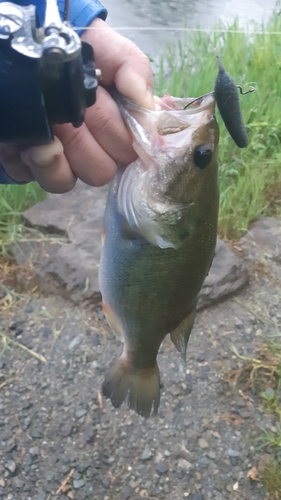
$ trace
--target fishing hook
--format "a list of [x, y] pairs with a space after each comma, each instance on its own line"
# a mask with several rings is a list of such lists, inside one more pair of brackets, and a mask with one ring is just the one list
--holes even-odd
[[214, 95], [215, 92], [213, 91], [208, 93], [207, 93], [196, 98], [192, 100], [192, 101], [185, 105], [186, 106], [182, 109], [184, 110], [188, 108], [190, 106], [195, 102], [205, 97], [210, 95]]
[[243, 91], [241, 86], [237, 85], [236, 87], [239, 89], [240, 93], [240, 94], [245, 95], [254, 91], [257, 90], [256, 88], [252, 87], [248, 88], [250, 89], [244, 92]]
[[[200, 96], [196, 98], [187, 104], [183, 109], [184, 110], [188, 108], [190, 106], [195, 102], [201, 99], [210, 95], [214, 95], [216, 93], [213, 91], [208, 93], [207, 93]], [[245, 95], [254, 91], [256, 91], [256, 88], [252, 87], [248, 88], [250, 89], [244, 92], [243, 91], [242, 87], [240, 85], [236, 85], [237, 89], [239, 89], [240, 93], [240, 94]]]

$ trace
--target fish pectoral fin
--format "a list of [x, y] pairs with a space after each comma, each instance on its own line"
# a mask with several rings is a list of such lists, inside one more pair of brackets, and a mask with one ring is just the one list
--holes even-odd
[[107, 374], [103, 383], [102, 390], [104, 396], [110, 399], [114, 407], [118, 408], [128, 395], [128, 406], [139, 414], [145, 418], [149, 418], [153, 407], [153, 412], [156, 416], [160, 401], [160, 388], [159, 369], [156, 361], [154, 367], [143, 369], [135, 368], [122, 357], [112, 366], [108, 374]]
[[122, 341], [124, 340], [123, 338], [123, 334], [122, 329], [115, 315], [109, 306], [104, 302], [102, 302], [102, 310], [104, 314], [109, 325], [117, 337]]
[[190, 313], [180, 324], [170, 335], [172, 341], [177, 349], [181, 354], [184, 361], [186, 360], [186, 351], [187, 345], [191, 332], [194, 323], [196, 312], [196, 305]]

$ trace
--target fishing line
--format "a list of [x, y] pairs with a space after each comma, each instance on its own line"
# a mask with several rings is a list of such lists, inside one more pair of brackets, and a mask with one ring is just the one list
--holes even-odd
[[[114, 30], [119, 31], [163, 31], [168, 32], [166, 31], [177, 32], [201, 32], [210, 34], [213, 33], [225, 33], [240, 34], [251, 35], [255, 34], [260, 35], [274, 35], [281, 36], [281, 31], [263, 31], [257, 30], [259, 31], [253, 30], [254, 31], [223, 29], [215, 29], [193, 28], [180, 28], [158, 27], [137, 27], [133, 26], [129, 27], [121, 26], [114, 26], [110, 25]], [[77, 31], [82, 30], [89, 30], [87, 31], [95, 30], [99, 31], [105, 29], [102, 27], [85, 27], [81, 26], [72, 28]]]

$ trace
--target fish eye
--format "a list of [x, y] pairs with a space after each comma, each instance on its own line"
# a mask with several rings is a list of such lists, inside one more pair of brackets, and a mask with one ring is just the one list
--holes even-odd
[[194, 154], [194, 162], [197, 167], [201, 169], [205, 169], [208, 165], [210, 162], [212, 158], [212, 150], [207, 146], [209, 145], [200, 145], [195, 149]]

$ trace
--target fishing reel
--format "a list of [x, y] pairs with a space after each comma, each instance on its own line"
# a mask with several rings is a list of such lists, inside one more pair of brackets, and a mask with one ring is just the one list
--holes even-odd
[[94, 104], [96, 99], [96, 93], [100, 71], [95, 68], [94, 56], [92, 46], [82, 41], [67, 21], [61, 22], [56, 0], [46, 0], [45, 22], [42, 29], [38, 27], [35, 6], [31, 5], [24, 7], [8, 2], [0, 2], [0, 143], [39, 144], [45, 144], [53, 140], [52, 125], [57, 124], [70, 123], [77, 128], [82, 125], [86, 108]]

